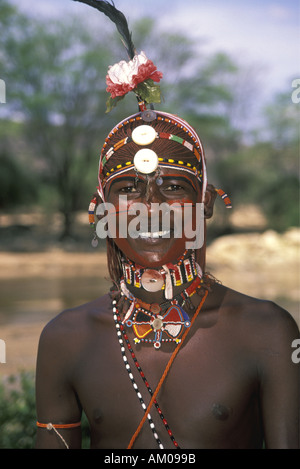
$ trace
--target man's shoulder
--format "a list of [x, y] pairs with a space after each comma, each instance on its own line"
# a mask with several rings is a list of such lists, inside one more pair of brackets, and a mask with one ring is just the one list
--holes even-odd
[[259, 328], [262, 330], [274, 332], [276, 330], [281, 332], [286, 331], [292, 334], [298, 334], [299, 330], [296, 322], [289, 312], [271, 300], [256, 298], [229, 288], [222, 285], [223, 295], [222, 309], [226, 315], [244, 326], [250, 327]]
[[109, 293], [90, 302], [80, 305], [76, 307], [67, 309], [61, 312], [46, 324], [41, 334], [40, 341], [43, 342], [51, 342], [51, 344], [58, 344], [64, 341], [70, 342], [74, 340], [79, 340], [83, 338], [85, 334], [92, 328], [95, 321], [100, 322], [106, 320], [110, 312], [111, 306], [111, 302]]

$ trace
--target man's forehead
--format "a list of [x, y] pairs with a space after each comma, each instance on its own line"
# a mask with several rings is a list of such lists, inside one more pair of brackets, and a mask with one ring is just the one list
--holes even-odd
[[[202, 190], [202, 185], [196, 177], [181, 170], [171, 169], [161, 169], [160, 174], [162, 181], [160, 185], [163, 189], [167, 184], [180, 185], [184, 185], [185, 188], [193, 189], [194, 192], [200, 194]], [[129, 172], [111, 179], [105, 190], [106, 195], [108, 196], [112, 188], [119, 188], [120, 185], [125, 184], [139, 184], [143, 185], [153, 184], [157, 184], [157, 178], [156, 174], [147, 175], [143, 175], [134, 171], [129, 171]]]

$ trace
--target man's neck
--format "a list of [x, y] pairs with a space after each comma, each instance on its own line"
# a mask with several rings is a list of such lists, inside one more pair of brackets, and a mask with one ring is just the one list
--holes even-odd
[[[195, 259], [195, 255], [193, 251], [185, 251], [176, 263], [170, 263], [159, 268], [144, 267], [138, 266], [133, 262], [127, 259], [123, 259], [123, 279], [125, 288], [136, 298], [148, 304], [156, 303], [161, 304], [172, 300], [186, 290], [186, 288], [193, 284], [202, 277], [202, 271]], [[163, 282], [161, 287], [156, 278], [157, 274], [159, 282]], [[153, 276], [153, 283], [150, 282]], [[149, 283], [145, 282], [146, 277]]]

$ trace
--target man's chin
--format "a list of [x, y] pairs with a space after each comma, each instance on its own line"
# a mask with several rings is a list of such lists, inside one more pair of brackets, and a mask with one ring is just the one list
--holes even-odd
[[143, 236], [135, 239], [130, 238], [130, 241], [122, 240], [122, 242], [117, 242], [118, 246], [127, 258], [139, 265], [151, 268], [158, 268], [167, 263], [176, 263], [177, 261], [185, 251], [185, 240], [180, 238], [180, 239], [149, 236]]

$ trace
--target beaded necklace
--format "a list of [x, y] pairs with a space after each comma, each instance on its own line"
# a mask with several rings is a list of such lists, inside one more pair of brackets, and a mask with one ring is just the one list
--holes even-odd
[[[143, 410], [146, 411], [147, 407], [139, 390], [132, 373], [125, 351], [124, 340], [130, 353], [136, 367], [142, 379], [145, 384], [148, 391], [151, 396], [153, 396], [152, 390], [137, 360], [124, 327], [121, 321], [118, 311], [116, 307], [116, 302], [114, 299], [113, 303], [113, 307], [114, 319], [117, 331], [118, 340], [121, 348], [121, 352], [124, 364], [133, 387], [136, 393], [141, 405]], [[157, 400], [154, 400], [155, 407], [158, 412], [169, 435], [175, 447], [179, 448], [178, 444], [175, 439], [171, 430], [159, 406]], [[154, 424], [150, 413], [147, 413], [147, 417], [149, 425], [157, 444], [158, 444], [159, 449], [165, 449], [159, 438]], [[122, 334], [124, 339], [122, 339]]]
[[173, 287], [178, 286], [191, 281], [201, 274], [201, 269], [199, 265], [196, 264], [194, 251], [189, 258], [185, 258], [187, 250], [179, 260], [177, 264], [166, 264], [162, 269], [156, 270], [143, 267], [135, 266], [134, 263], [129, 260], [122, 262], [123, 275], [126, 283], [135, 287], [144, 289], [148, 291], [157, 291], [160, 289], [166, 289], [166, 286], [169, 276]]
[[183, 308], [185, 302], [188, 302], [190, 309], [194, 309], [190, 299], [203, 284], [203, 277], [196, 277], [196, 279], [184, 290], [177, 295], [171, 300], [160, 304], [156, 303], [150, 304], [145, 303], [141, 300], [134, 297], [127, 288], [123, 279], [120, 282], [121, 295], [123, 295], [125, 300], [129, 302], [129, 307], [122, 322], [128, 327], [132, 327], [135, 337], [134, 341], [136, 344], [141, 342], [153, 344], [155, 349], [159, 349], [163, 342], [171, 342], [180, 343], [182, 335], [185, 329], [190, 327], [191, 323], [189, 317]]
[[[153, 404], [157, 411], [172, 442], [174, 446], [178, 449], [180, 448], [170, 428], [166, 419], [163, 414], [157, 401], [156, 397], [163, 383], [174, 360], [188, 333], [189, 329], [186, 329], [181, 341], [177, 345], [168, 363], [162, 376], [154, 393], [145, 376], [133, 350], [117, 308], [117, 302], [114, 298], [112, 302], [114, 318], [119, 343], [124, 364], [131, 382], [143, 409], [145, 413], [136, 431], [132, 437], [129, 444], [128, 449], [132, 448], [133, 444], [147, 418], [148, 419], [149, 425], [157, 444], [160, 449], [164, 449], [155, 427], [153, 420], [149, 412]], [[124, 339], [136, 367], [151, 397], [150, 402], [147, 407], [135, 381], [125, 352]], [[191, 321], [191, 325], [193, 324], [201, 309], [207, 296], [209, 287], [202, 280], [201, 284], [201, 288], [198, 293], [203, 297]]]
[[173, 297], [173, 287], [180, 286], [193, 280], [198, 277], [202, 278], [202, 271], [195, 259], [195, 254], [193, 250], [187, 259], [186, 256], [188, 251], [187, 249], [175, 264], [170, 263], [163, 265], [161, 269], [152, 269], [136, 265], [130, 260], [122, 260], [123, 277], [126, 284], [143, 289], [149, 292], [156, 292], [160, 290], [164, 290], [165, 299], [171, 300]]

